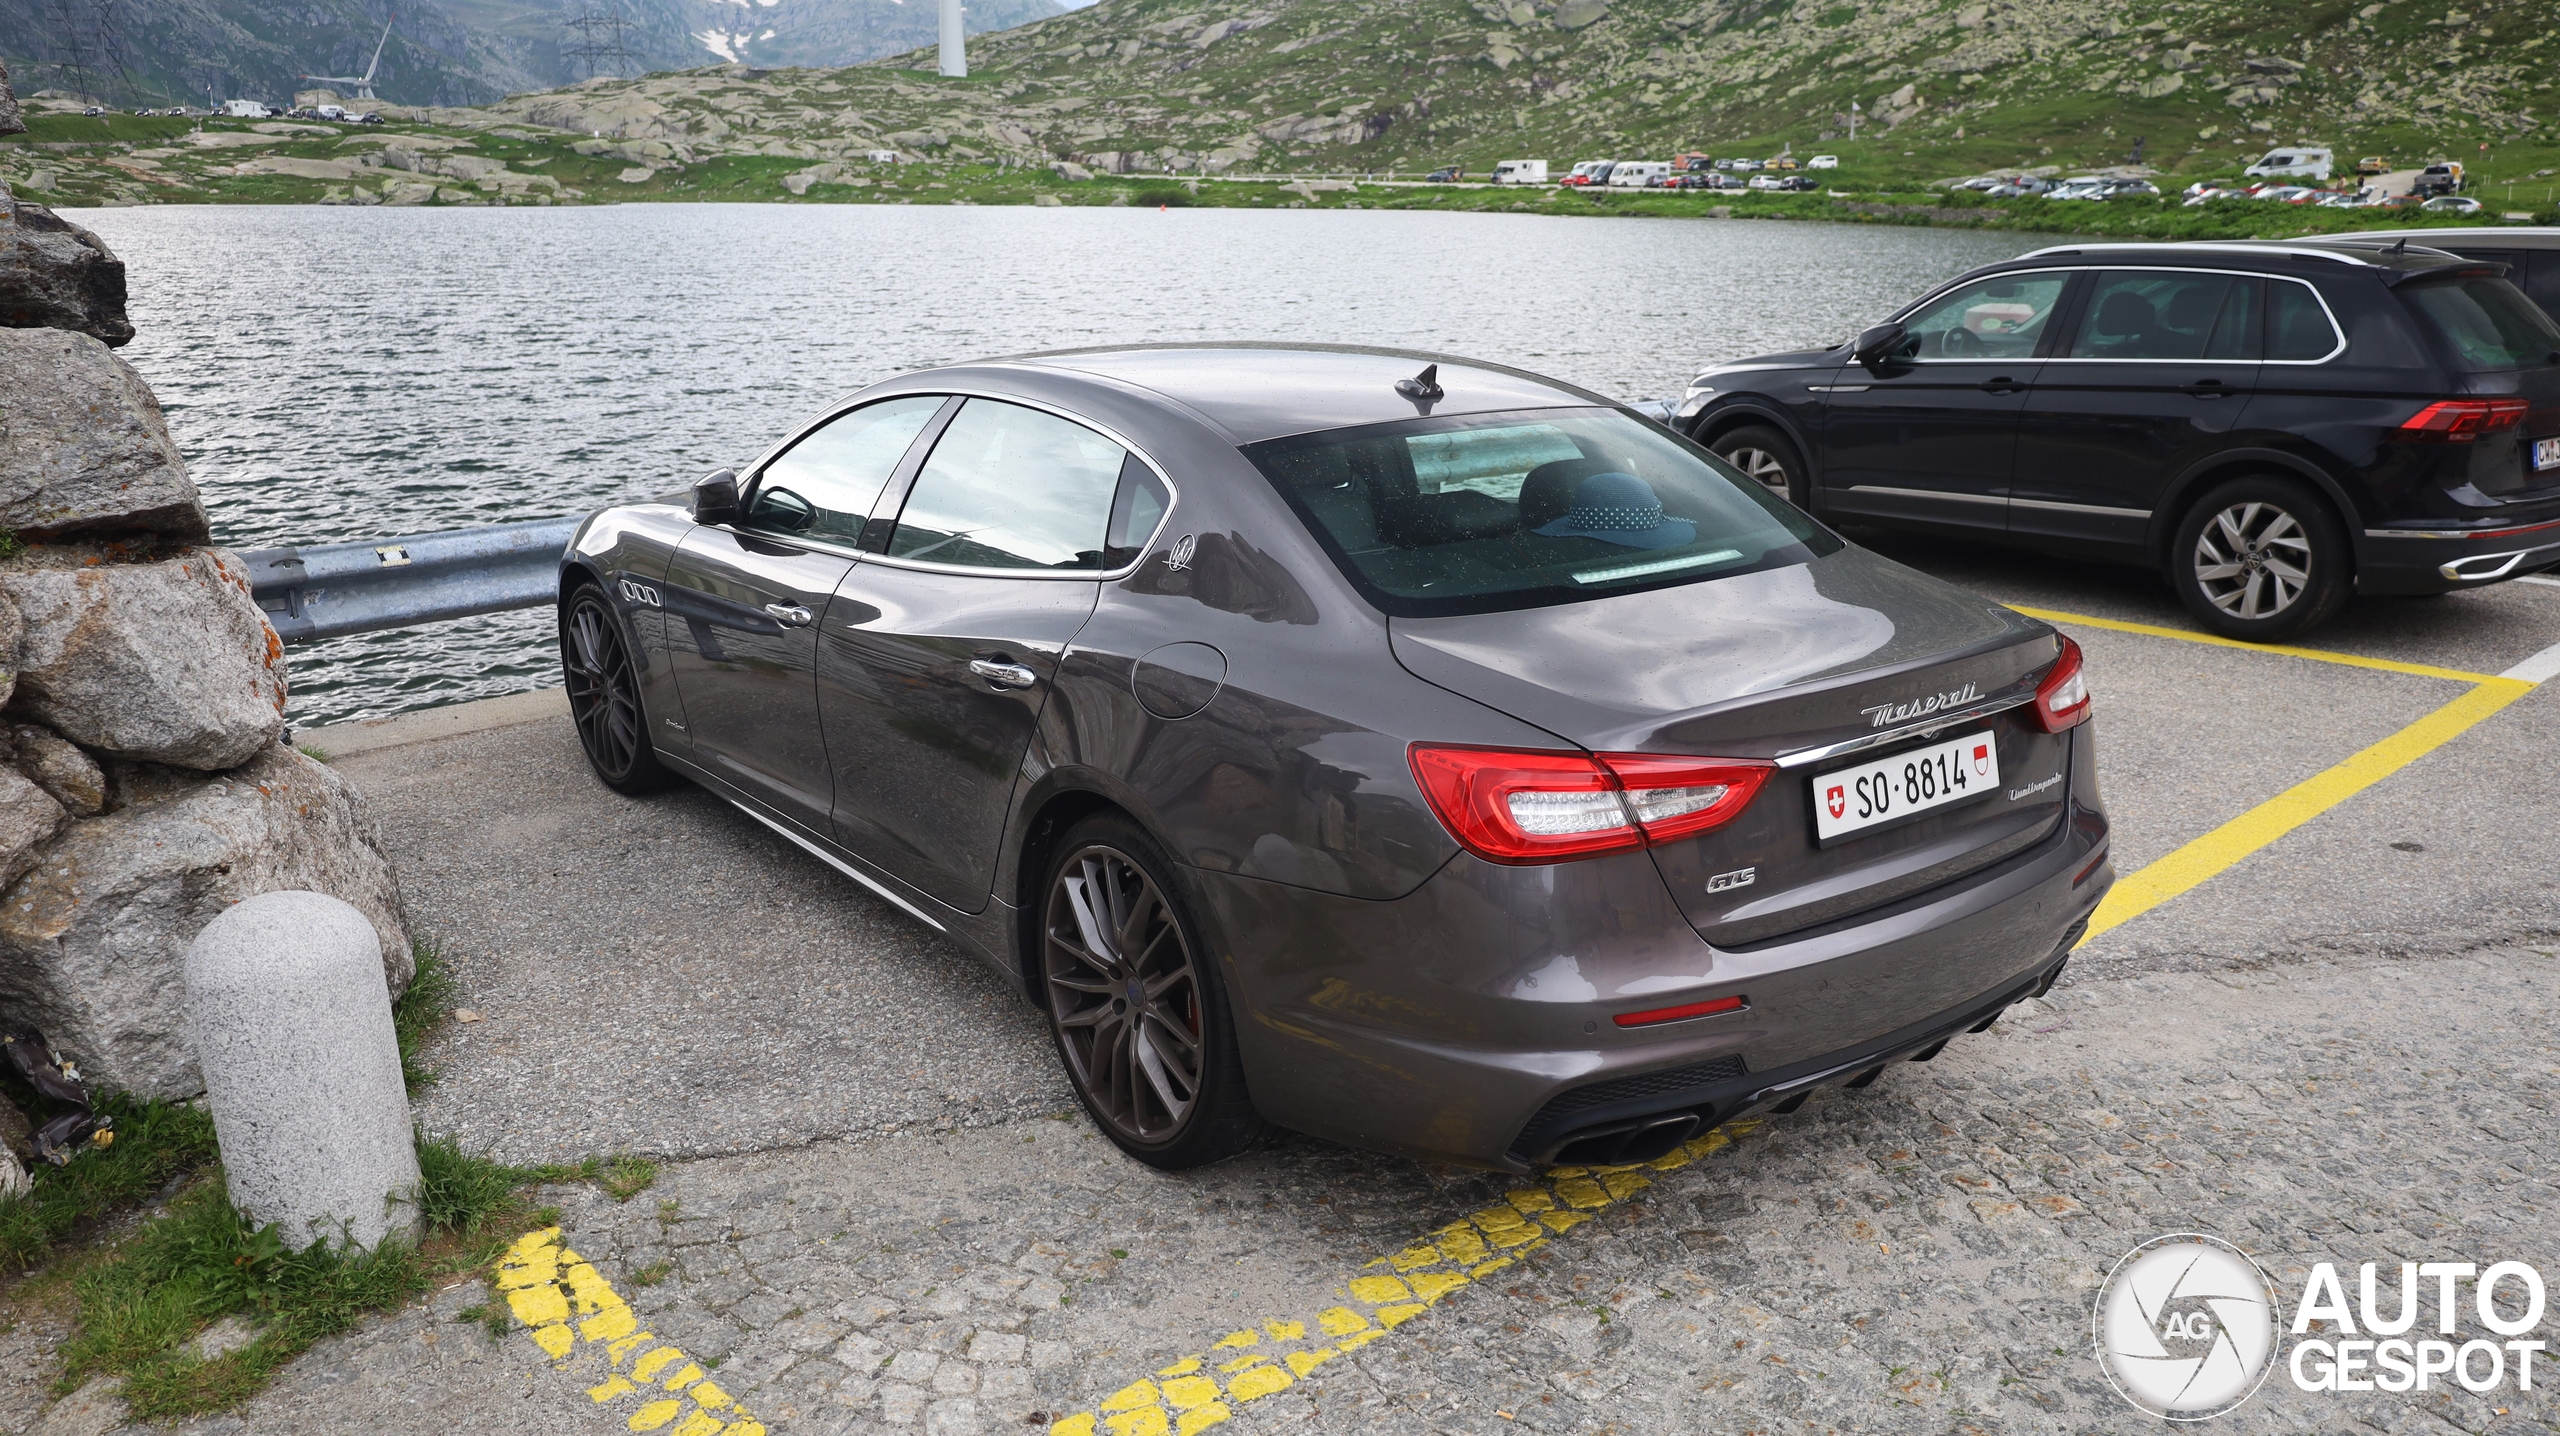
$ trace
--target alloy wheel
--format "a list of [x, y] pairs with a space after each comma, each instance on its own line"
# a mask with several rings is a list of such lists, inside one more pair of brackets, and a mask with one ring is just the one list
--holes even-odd
[[1789, 496], [1790, 482], [1784, 463], [1776, 454], [1761, 448], [1744, 446], [1728, 451], [1725, 455], [1727, 460], [1746, 475], [1782, 498]]
[[567, 695], [582, 744], [591, 762], [608, 777], [620, 778], [631, 773], [641, 746], [641, 718], [631, 663], [618, 626], [599, 595], [590, 590], [575, 598], [563, 627], [563, 663]]
[[2261, 501], [2243, 501], [2223, 509], [2207, 522], [2198, 536], [2192, 558], [2199, 588], [2215, 607], [2235, 617], [2251, 620], [2270, 618], [2292, 608], [2311, 582], [2312, 545], [2300, 522], [2283, 508]]
[[1169, 1141], [1182, 1129], [1199, 1098], [1205, 1066], [1200, 980], [1189, 939], [1161, 889], [1135, 861], [1117, 849], [1096, 844], [1077, 851], [1058, 870], [1044, 917], [1043, 964], [1052, 1017], [1069, 1068], [1094, 1113], [1124, 1139], [1147, 1144]]

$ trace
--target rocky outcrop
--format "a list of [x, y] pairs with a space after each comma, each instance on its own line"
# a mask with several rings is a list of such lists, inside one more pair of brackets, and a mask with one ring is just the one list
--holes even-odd
[[0, 135], [19, 133], [25, 130], [19, 105], [12, 91], [5, 63], [0, 63]]
[[49, 328], [0, 328], [0, 523], [28, 539], [142, 531], [179, 542], [200, 542], [209, 536], [208, 520], [155, 398], [140, 376], [95, 337]]
[[0, 328], [46, 328], [76, 331], [117, 347], [129, 341], [134, 331], [126, 315], [126, 279], [124, 265], [94, 233], [60, 218], [46, 207], [14, 198], [5, 184], [0, 184]]
[[39, 549], [0, 570], [0, 587], [25, 624], [11, 714], [35, 719], [84, 747], [122, 758], [209, 772], [240, 765], [279, 741], [285, 688], [282, 646], [252, 600], [247, 568], [227, 550], [199, 547], [157, 562], [118, 562], [113, 552], [66, 546]]
[[19, 770], [75, 817], [93, 817], [104, 811], [107, 800], [107, 781], [99, 764], [82, 749], [43, 726], [22, 723], [8, 729], [8, 738]]
[[[307, 889], [340, 898], [362, 911], [381, 943], [386, 980], [397, 995], [415, 972], [392, 869], [381, 851], [376, 824], [354, 788], [324, 765], [274, 744], [245, 766], [211, 779], [165, 769], [142, 768], [121, 775], [122, 807], [98, 817], [72, 820], [0, 900], [0, 1014], [42, 1031], [58, 1050], [76, 1057], [93, 1086], [147, 1096], [184, 1097], [203, 1089], [185, 1040], [183, 958], [198, 931], [234, 902], [264, 892]], [[0, 821], [11, 810], [0, 791]]]

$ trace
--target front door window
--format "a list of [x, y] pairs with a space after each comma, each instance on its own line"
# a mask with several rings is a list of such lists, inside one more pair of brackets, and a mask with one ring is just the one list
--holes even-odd
[[1891, 358], [1907, 360], [1987, 360], [2032, 358], [2065, 288], [2067, 275], [2059, 272], [1998, 276], [1961, 287], [1923, 306], [1903, 321], [1907, 337]]
[[747, 507], [746, 527], [851, 545], [859, 538], [862, 526], [906, 450], [946, 400], [941, 396], [925, 395], [892, 399], [855, 409], [806, 434], [762, 470]]

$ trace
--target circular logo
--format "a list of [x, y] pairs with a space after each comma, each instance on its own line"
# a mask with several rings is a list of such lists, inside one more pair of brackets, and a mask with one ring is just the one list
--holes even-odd
[[2255, 1263], [2235, 1247], [2211, 1236], [2181, 1233], [2159, 1237], [2140, 1245], [2119, 1262], [2100, 1288], [2093, 1318], [2095, 1353], [2111, 1384], [2130, 1404], [2149, 1414], [2175, 1421], [2203, 1420], [2229, 1411], [2249, 1400], [2272, 1370], [2279, 1340], [2281, 1313], [2275, 1289]]

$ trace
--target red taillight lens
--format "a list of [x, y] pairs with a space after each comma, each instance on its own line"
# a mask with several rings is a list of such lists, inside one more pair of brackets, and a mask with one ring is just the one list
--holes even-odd
[[1675, 1006], [1613, 1015], [1613, 1023], [1620, 1027], [1645, 1026], [1743, 1010], [1746, 1004], [1742, 997], [1728, 997]]
[[2523, 423], [2529, 411], [2530, 402], [2520, 398], [2443, 400], [2430, 404], [2399, 426], [2398, 432], [2406, 438], [2425, 441], [2471, 442], [2488, 433]]
[[1573, 752], [1415, 745], [1408, 754], [1415, 777], [1436, 815], [1459, 844], [1488, 861], [1517, 865], [1550, 863], [1671, 841], [1720, 826], [1745, 808], [1773, 767], [1768, 763], [1626, 754], [1589, 755]]
[[2033, 704], [2033, 722], [2044, 732], [2058, 734], [2086, 721], [2091, 714], [2092, 700], [2084, 675], [2082, 653], [2076, 642], [2063, 635], [2060, 655], [2038, 686]]

